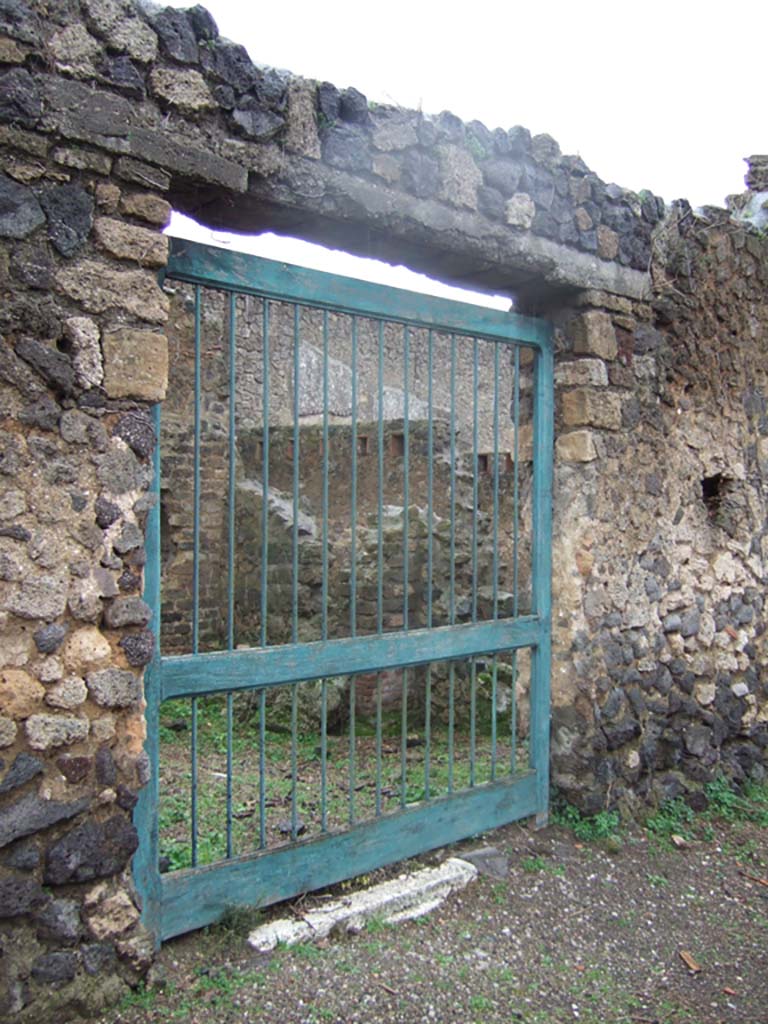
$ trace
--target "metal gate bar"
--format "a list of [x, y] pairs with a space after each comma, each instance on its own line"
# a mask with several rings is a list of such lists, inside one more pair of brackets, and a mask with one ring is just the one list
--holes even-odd
[[[548, 796], [549, 666], [549, 593], [551, 522], [552, 355], [549, 329], [541, 322], [309, 271], [174, 240], [168, 278], [194, 286], [191, 650], [184, 654], [155, 654], [146, 678], [150, 780], [135, 813], [142, 841], [133, 865], [148, 927], [161, 939], [215, 920], [232, 900], [263, 905], [455, 839], [529, 814], [546, 815]], [[226, 296], [227, 457], [226, 510], [226, 605], [224, 633], [219, 650], [201, 650], [201, 600], [203, 464], [202, 378], [204, 294], [212, 288]], [[238, 301], [253, 295], [261, 304], [261, 553], [258, 604], [259, 646], [238, 650], [235, 584], [237, 571], [236, 508]], [[270, 646], [270, 486], [272, 313], [292, 303], [292, 425], [290, 637]], [[300, 545], [302, 318], [307, 307], [321, 310], [322, 356], [320, 637], [300, 643]], [[348, 317], [351, 341], [349, 634], [330, 637], [330, 315]], [[359, 348], [360, 318], [375, 325], [376, 450], [375, 633], [358, 631]], [[402, 607], [400, 628], [387, 632], [384, 622], [385, 392], [385, 325], [401, 325], [402, 379]], [[171, 700], [189, 705], [189, 868], [161, 875], [158, 818], [160, 767], [160, 705]], [[423, 626], [411, 625], [411, 524], [411, 406], [412, 340], [426, 330], [426, 589]], [[447, 623], [434, 625], [435, 550], [435, 342], [446, 338], [449, 350], [449, 510]], [[241, 691], [254, 693], [258, 702], [258, 839], [251, 852], [236, 856], [235, 697]], [[201, 797], [200, 758], [205, 746], [204, 718], [217, 694], [222, 695], [225, 718], [224, 847], [216, 864], [201, 861]], [[469, 347], [472, 398], [469, 411], [471, 484], [470, 592], [468, 610], [460, 622], [456, 574], [458, 485], [457, 384], [459, 343]], [[267, 699], [283, 689], [290, 690], [289, 842], [275, 847], [268, 829]], [[530, 612], [519, 614], [521, 347], [532, 356], [533, 444]], [[319, 836], [300, 839], [299, 693], [309, 679], [320, 684]], [[513, 452], [506, 457], [512, 480], [512, 605], [510, 618], [500, 615], [500, 352], [512, 371]], [[345, 831], [339, 832], [338, 810], [330, 821], [330, 793], [328, 680], [331, 676], [349, 679]], [[398, 811], [385, 810], [382, 673], [401, 674]], [[375, 786], [370, 820], [355, 795], [368, 767], [358, 763], [357, 704], [358, 677], [375, 675]], [[491, 477], [492, 549], [490, 617], [481, 618], [479, 539], [481, 470]], [[411, 686], [419, 670], [424, 679], [422, 794], [415, 803], [408, 788]], [[439, 662], [447, 679], [447, 776], [442, 797], [435, 788], [434, 669]], [[531, 650], [529, 770], [517, 765], [517, 652]], [[456, 788], [457, 669], [469, 678], [468, 778]], [[487, 782], [478, 777], [478, 713], [479, 657], [490, 686], [490, 768]], [[481, 456], [479, 354], [482, 345], [492, 344], [491, 452]], [[145, 593], [157, 616], [160, 609], [160, 513], [157, 505], [150, 515]], [[500, 669], [509, 666], [509, 768], [499, 777], [497, 713]], [[156, 461], [155, 490], [160, 493], [159, 457]]]

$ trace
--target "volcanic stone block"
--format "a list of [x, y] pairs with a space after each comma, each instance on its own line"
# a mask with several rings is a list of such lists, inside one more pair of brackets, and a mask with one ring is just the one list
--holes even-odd
[[158, 36], [162, 50], [173, 59], [181, 63], [194, 64], [198, 63], [198, 44], [187, 11], [174, 10], [170, 8], [166, 8], [157, 13], [152, 19], [152, 25]]
[[36, 126], [42, 114], [42, 100], [40, 90], [29, 72], [22, 68], [14, 68], [0, 77], [0, 122], [31, 128]]
[[587, 430], [577, 430], [560, 435], [556, 442], [556, 457], [558, 461], [569, 462], [590, 462], [597, 458], [597, 453], [592, 432]]
[[13, 763], [0, 783], [0, 795], [10, 792], [22, 786], [35, 777], [43, 772], [43, 763], [37, 758], [23, 752], [16, 756]]
[[577, 354], [593, 355], [606, 360], [614, 360], [618, 353], [618, 346], [615, 329], [610, 316], [604, 312], [592, 310], [586, 312], [570, 324], [570, 332], [573, 342], [573, 351]]
[[123, 328], [105, 334], [103, 342], [105, 369], [104, 387], [111, 397], [130, 397], [153, 401], [165, 399], [168, 380], [168, 346], [167, 337], [160, 333]]
[[54, 952], [38, 957], [33, 963], [31, 969], [32, 976], [37, 982], [54, 987], [58, 987], [74, 979], [77, 967], [77, 955], [70, 952]]
[[36, 907], [44, 903], [49, 898], [39, 884], [32, 880], [8, 879], [0, 879], [0, 918], [13, 917], [28, 913]]
[[16, 344], [16, 354], [36, 370], [47, 383], [63, 395], [68, 396], [74, 392], [75, 377], [71, 359], [67, 354], [60, 352], [52, 346], [30, 337], [22, 337]]
[[622, 424], [620, 396], [607, 392], [597, 392], [583, 387], [562, 394], [561, 399], [563, 422], [568, 426], [587, 425], [610, 430], [619, 430]]
[[106, 624], [111, 628], [117, 629], [127, 626], [147, 626], [152, 616], [152, 612], [148, 605], [138, 597], [132, 596], [118, 597], [111, 603], [105, 615]]
[[608, 385], [608, 376], [605, 364], [601, 359], [586, 358], [558, 363], [555, 368], [555, 384], [561, 386], [596, 386], [600, 387]]
[[193, 114], [215, 109], [216, 104], [205, 80], [199, 72], [191, 69], [156, 68], [150, 73], [149, 80], [153, 94], [165, 105], [179, 110], [183, 114]]
[[65, 626], [56, 624], [52, 624], [41, 627], [32, 635], [39, 653], [50, 654], [56, 651], [63, 641], [67, 634], [67, 630]]
[[7, 668], [0, 673], [0, 713], [16, 720], [22, 720], [40, 709], [40, 705], [46, 690], [39, 682], [26, 672], [20, 669]]
[[72, 830], [48, 849], [45, 857], [44, 880], [45, 884], [59, 885], [87, 881], [116, 874], [123, 868], [138, 846], [138, 838], [133, 824], [123, 815], [115, 815], [102, 823], [89, 820]]
[[111, 310], [122, 311], [147, 322], [162, 323], [167, 319], [169, 302], [151, 272], [140, 270], [112, 270], [93, 260], [84, 260], [74, 264], [70, 264], [61, 268], [56, 276], [57, 285], [60, 291], [83, 306], [88, 312], [101, 313]]
[[38, 937], [69, 945], [77, 941], [81, 928], [79, 905], [75, 900], [63, 899], [54, 899], [35, 914], [35, 920], [38, 927]]
[[[91, 696], [99, 706], [110, 707], [129, 707], [140, 699], [142, 691], [140, 679], [130, 671], [114, 668], [110, 668], [91, 673], [87, 677], [87, 683]], [[132, 598], [127, 598], [123, 600], [137, 600]]]
[[171, 206], [166, 200], [150, 193], [134, 193], [122, 197], [120, 201], [120, 210], [125, 214], [136, 217], [160, 227], [165, 227], [170, 220]]
[[34, 793], [30, 793], [15, 802], [0, 809], [0, 848], [18, 839], [36, 833], [57, 823], [71, 818], [80, 813], [88, 807], [90, 802], [89, 797], [66, 803], [42, 799]]
[[535, 204], [531, 196], [525, 193], [515, 193], [507, 202], [505, 208], [505, 215], [507, 224], [511, 226], [527, 230], [531, 227], [536, 211]]
[[166, 265], [168, 252], [168, 238], [160, 232], [135, 226], [113, 218], [102, 217], [96, 220], [94, 233], [97, 241], [101, 248], [118, 259], [134, 262], [141, 266], [160, 267]]
[[121, 417], [114, 429], [114, 435], [121, 437], [133, 450], [140, 458], [147, 458], [153, 453], [156, 439], [154, 427], [152, 421], [148, 415], [139, 411], [130, 411]]
[[27, 719], [25, 727], [29, 745], [35, 750], [44, 750], [57, 746], [67, 745], [84, 740], [88, 736], [89, 724], [88, 719], [42, 714], [37, 714]]
[[[14, 181], [0, 172], [0, 237], [20, 239], [32, 233], [45, 222], [45, 215], [34, 193], [28, 188]], [[0, 80], [0, 89], [2, 89], [2, 80]]]

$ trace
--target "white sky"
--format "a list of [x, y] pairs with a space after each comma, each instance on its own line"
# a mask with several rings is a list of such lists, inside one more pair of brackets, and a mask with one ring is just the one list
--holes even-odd
[[[437, 113], [446, 108], [465, 120], [479, 119], [491, 128], [521, 124], [533, 133], [548, 132], [566, 153], [578, 153], [600, 177], [637, 191], [645, 187], [669, 201], [684, 196], [694, 205], [723, 205], [726, 194], [744, 191], [745, 156], [768, 152], [764, 46], [768, 33], [768, 5], [765, 1], [649, 0], [629, 5], [621, 0], [527, 0], [484, 0], [452, 5], [446, 0], [386, 0], [374, 5], [355, 0], [294, 0], [289, 4], [247, 0], [201, 0], [216, 20], [222, 35], [245, 45], [254, 61], [364, 92], [369, 99]], [[191, 7], [191, 0], [171, 0], [171, 7]]]

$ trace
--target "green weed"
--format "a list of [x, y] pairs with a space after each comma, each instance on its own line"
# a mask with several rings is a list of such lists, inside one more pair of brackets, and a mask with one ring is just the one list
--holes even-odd
[[649, 873], [647, 877], [650, 884], [655, 887], [664, 887], [669, 884], [669, 880], [665, 877], [661, 875]]
[[301, 943], [292, 947], [291, 951], [296, 958], [312, 961], [322, 958], [322, 950], [316, 946], [310, 943]]
[[157, 992], [150, 988], [146, 988], [144, 983], [140, 983], [137, 987], [129, 992], [122, 1000], [120, 1004], [120, 1009], [125, 1010], [132, 1008], [138, 1008], [145, 1011], [149, 1011], [154, 1007], [157, 996]]
[[736, 792], [724, 776], [719, 776], [705, 786], [704, 791], [709, 803], [707, 816], [731, 822], [752, 822], [764, 827], [768, 827], [768, 785], [751, 782], [746, 783], [741, 793]]
[[584, 816], [574, 805], [564, 803], [559, 806], [555, 805], [552, 810], [552, 819], [554, 823], [571, 829], [578, 838], [584, 841], [591, 842], [609, 838], [618, 834], [620, 825], [620, 818], [617, 811], [602, 811], [593, 816]]
[[540, 855], [524, 857], [520, 862], [523, 870], [530, 873], [542, 871], [557, 876], [562, 876], [566, 873], [563, 865], [553, 864]]
[[546, 868], [546, 861], [541, 855], [524, 857], [521, 861], [521, 866], [524, 871], [531, 873], [542, 871]]
[[689, 840], [693, 838], [692, 826], [695, 816], [694, 812], [681, 797], [676, 797], [675, 799], [665, 801], [656, 812], [646, 819], [645, 826], [648, 831], [658, 838], [668, 841], [672, 835], [679, 835], [684, 839]]

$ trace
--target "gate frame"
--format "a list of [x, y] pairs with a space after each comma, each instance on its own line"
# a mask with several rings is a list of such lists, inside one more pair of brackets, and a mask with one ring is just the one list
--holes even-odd
[[[553, 415], [553, 343], [551, 326], [545, 321], [331, 274], [172, 238], [168, 264], [161, 277], [232, 292], [427, 328], [522, 345], [534, 350], [532, 606], [529, 616], [303, 644], [160, 658], [160, 402], [154, 408], [155, 444], [152, 492], [157, 497], [147, 520], [144, 598], [154, 613], [155, 639], [153, 657], [144, 674], [147, 734], [145, 748], [150, 764], [150, 780], [140, 793], [134, 816], [140, 844], [133, 860], [133, 876], [142, 903], [142, 921], [160, 946], [163, 940], [216, 921], [232, 903], [232, 893], [237, 891], [239, 904], [265, 906], [300, 893], [311, 891], [467, 837], [467, 810], [481, 808], [485, 830], [533, 815], [538, 827], [547, 823], [549, 800]], [[261, 670], [274, 683], [294, 682], [329, 674], [354, 674], [369, 668], [395, 668], [454, 657], [524, 648], [531, 649], [530, 714], [530, 769], [506, 780], [486, 783], [393, 812], [317, 837], [163, 875], [159, 871], [159, 710], [163, 699], [244, 689]], [[311, 646], [314, 665], [327, 664], [307, 677], [297, 664]], [[375, 656], [386, 649], [386, 665]], [[436, 651], [437, 637], [446, 643]], [[343, 653], [342, 667], [333, 663]]]

